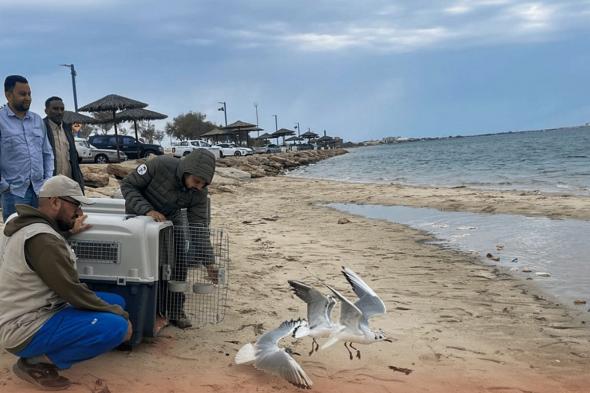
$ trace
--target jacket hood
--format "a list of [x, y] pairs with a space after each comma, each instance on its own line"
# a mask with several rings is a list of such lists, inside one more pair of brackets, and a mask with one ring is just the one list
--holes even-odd
[[57, 230], [57, 226], [55, 222], [51, 219], [42, 213], [38, 210], [30, 206], [26, 205], [17, 205], [16, 209], [18, 216], [13, 218], [5, 225], [4, 230], [4, 235], [11, 236], [19, 230], [29, 225], [36, 223], [43, 223], [48, 224], [52, 227]]
[[215, 155], [206, 149], [195, 149], [191, 153], [180, 159], [178, 170], [179, 177], [181, 180], [184, 174], [190, 174], [204, 179], [208, 186], [212, 182], [215, 170]]

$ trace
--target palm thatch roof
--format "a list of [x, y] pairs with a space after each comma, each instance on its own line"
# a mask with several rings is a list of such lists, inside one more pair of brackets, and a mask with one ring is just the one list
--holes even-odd
[[290, 137], [284, 140], [289, 141], [300, 141], [304, 139], [303, 137], [293, 136], [291, 137]]
[[116, 111], [119, 110], [139, 108], [145, 108], [148, 104], [135, 100], [125, 97], [114, 94], [112, 94], [90, 103], [78, 109], [80, 110], [78, 111], [89, 112]]
[[289, 135], [294, 135], [295, 133], [295, 131], [284, 128], [282, 128], [276, 131], [271, 134], [271, 137], [275, 138], [277, 137]]
[[247, 128], [254, 128], [253, 131], [256, 131], [257, 126], [254, 124], [249, 123], [239, 120], [222, 128], [226, 129], [230, 129]]
[[68, 111], [64, 111], [63, 122], [66, 123], [71, 124], [76, 123], [89, 124], [93, 124], [97, 122], [95, 118], [84, 115], [76, 112]]
[[123, 111], [116, 114], [117, 121], [130, 121], [153, 120], [158, 120], [165, 119], [169, 116], [157, 112], [141, 108], [137, 108], [133, 109], [127, 109]]
[[265, 133], [256, 138], [257, 139], [267, 139], [272, 138], [272, 135], [268, 133]]
[[230, 130], [221, 129], [217, 128], [214, 128], [214, 129], [203, 134], [200, 136], [211, 136], [228, 135], [232, 134], [232, 131]]
[[319, 135], [311, 131], [308, 131], [300, 135], [303, 138], [309, 138], [309, 139], [313, 138], [317, 138]]

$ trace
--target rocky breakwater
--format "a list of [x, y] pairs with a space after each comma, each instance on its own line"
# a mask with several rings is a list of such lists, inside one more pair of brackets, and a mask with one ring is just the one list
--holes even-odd
[[[290, 169], [313, 163], [339, 155], [347, 153], [345, 149], [331, 149], [329, 150], [316, 150], [270, 154], [263, 154], [250, 156], [228, 157], [217, 160], [215, 176], [213, 183], [209, 188], [210, 193], [223, 192], [234, 192], [241, 182], [260, 177], [281, 175]], [[119, 164], [84, 164], [80, 166], [86, 183], [85, 194], [90, 197], [101, 197], [122, 198], [119, 186], [119, 181], [139, 165], [145, 162], [145, 159], [127, 161]]]

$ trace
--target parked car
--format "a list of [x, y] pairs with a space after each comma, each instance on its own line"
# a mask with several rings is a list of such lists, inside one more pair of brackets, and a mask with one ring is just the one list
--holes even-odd
[[92, 157], [92, 153], [91, 148], [87, 140], [83, 138], [79, 138], [75, 137], [75, 143], [78, 156], [78, 161], [81, 162], [88, 160]]
[[274, 144], [268, 144], [263, 146], [257, 147], [254, 148], [255, 153], [280, 153], [282, 149], [278, 146]]
[[208, 142], [201, 140], [190, 140], [188, 141], [183, 141], [178, 144], [172, 148], [172, 152], [175, 157], [182, 157], [188, 154], [194, 150], [200, 148], [205, 149], [210, 151], [214, 154], [216, 158], [221, 158], [221, 148], [217, 146], [211, 146]]
[[[120, 135], [118, 136], [119, 146], [119, 150], [124, 152], [128, 158], [136, 159], [137, 158], [145, 157], [151, 154], [160, 155], [164, 154], [164, 149], [161, 145], [143, 143], [130, 136]], [[99, 149], [116, 149], [116, 140], [114, 135], [93, 135], [89, 137], [89, 143]]]
[[90, 162], [101, 163], [115, 163], [125, 161], [129, 158], [127, 156], [123, 151], [119, 150], [119, 158], [117, 155], [117, 150], [113, 149], [100, 149], [90, 144], [92, 156], [89, 160]]
[[233, 144], [225, 143], [221, 143], [216, 145], [216, 147], [219, 147], [221, 151], [221, 157], [228, 156], [239, 156], [248, 155], [247, 148], [238, 147]]

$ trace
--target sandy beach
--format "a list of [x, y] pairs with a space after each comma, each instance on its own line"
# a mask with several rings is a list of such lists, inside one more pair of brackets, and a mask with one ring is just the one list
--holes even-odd
[[[70, 392], [251, 392], [300, 391], [282, 379], [262, 372], [248, 365], [233, 365], [234, 354], [243, 345], [287, 319], [305, 317], [305, 305], [290, 292], [287, 279], [297, 279], [319, 287], [324, 280], [353, 299], [354, 295], [340, 271], [340, 265], [350, 267], [366, 280], [383, 299], [389, 312], [370, 321], [373, 327], [383, 329], [393, 341], [361, 346], [362, 358], [351, 361], [341, 343], [308, 357], [311, 340], [284, 340], [302, 355], [295, 357], [314, 382], [313, 392], [488, 392], [499, 393], [526, 392], [545, 393], [590, 392], [590, 305], [563, 305], [536, 289], [533, 281], [518, 280], [499, 268], [482, 264], [475, 256], [429, 244], [429, 235], [394, 223], [347, 215], [324, 206], [331, 202], [346, 202], [431, 207], [447, 210], [496, 213], [507, 213], [590, 220], [590, 198], [523, 192], [491, 192], [461, 188], [428, 188], [370, 184], [354, 184], [279, 176], [239, 181], [218, 175], [211, 190], [213, 224], [229, 231], [231, 256], [230, 293], [224, 322], [184, 331], [168, 326], [159, 335], [129, 352], [115, 351], [63, 372], [76, 383]], [[5, 352], [0, 355], [0, 392], [33, 392], [37, 391], [13, 375], [10, 369], [16, 358]], [[340, 218], [348, 218], [348, 223], [338, 224]]]

